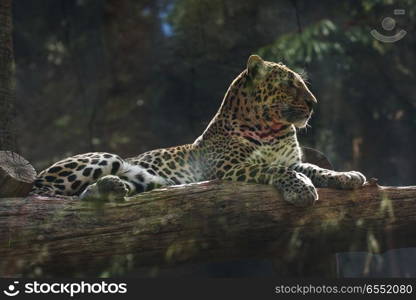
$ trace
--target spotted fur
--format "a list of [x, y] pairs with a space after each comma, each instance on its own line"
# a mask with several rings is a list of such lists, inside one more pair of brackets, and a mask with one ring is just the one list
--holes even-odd
[[56, 163], [38, 175], [32, 194], [81, 195], [81, 199], [95, 197], [121, 199], [126, 196], [168, 185], [183, 184], [207, 180], [220, 179], [274, 185], [281, 191], [286, 201], [299, 206], [305, 206], [319, 199], [315, 187], [331, 187], [345, 189], [351, 189], [361, 187], [366, 179], [361, 173], [355, 171], [347, 172], [337, 172], [301, 162], [301, 152], [296, 135], [296, 128], [305, 127], [312, 113], [316, 100], [300, 76], [282, 64], [264, 61], [258, 55], [251, 55], [247, 63], [247, 67], [231, 84], [217, 113], [201, 136], [192, 144], [150, 151], [133, 158], [122, 159], [116, 155], [108, 153], [90, 153], [77, 155]]

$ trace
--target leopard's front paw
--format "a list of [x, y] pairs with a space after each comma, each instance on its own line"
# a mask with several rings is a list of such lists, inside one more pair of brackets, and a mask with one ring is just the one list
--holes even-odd
[[296, 206], [303, 207], [312, 205], [318, 199], [318, 195], [316, 190], [310, 179], [301, 173], [297, 173], [295, 177], [290, 179], [287, 183], [282, 185], [282, 191], [284, 199], [288, 202]]
[[351, 171], [347, 172], [333, 172], [335, 173], [329, 175], [328, 182], [328, 187], [332, 187], [342, 189], [356, 189], [362, 186], [366, 181], [366, 177], [361, 173], [357, 171]]
[[120, 201], [124, 200], [124, 197], [126, 197], [128, 193], [128, 190], [126, 186], [119, 177], [111, 175], [107, 175], [107, 176], [102, 177], [98, 180], [96, 184], [98, 188], [99, 194], [104, 198], [110, 201]]

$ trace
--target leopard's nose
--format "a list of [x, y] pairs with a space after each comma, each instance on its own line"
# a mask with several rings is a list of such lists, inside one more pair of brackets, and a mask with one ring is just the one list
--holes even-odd
[[312, 93], [309, 92], [305, 97], [305, 101], [309, 109], [312, 110], [317, 102], [316, 98], [315, 97]]
[[318, 102], [315, 97], [310, 90], [306, 87], [305, 96], [304, 100], [305, 98], [306, 104], [307, 102], [309, 106], [311, 102], [311, 105], [313, 105], [317, 103], [318, 103]]
[[311, 96], [313, 97], [307, 97], [309, 98], [305, 99], [306, 105], [308, 106], [309, 110], [313, 110], [314, 107], [317, 102], [318, 101], [314, 98], [316, 97]]
[[315, 97], [311, 92], [309, 96], [310, 97], [308, 97], [310, 102], [314, 102], [312, 103], [315, 104], [317, 103], [317, 99]]

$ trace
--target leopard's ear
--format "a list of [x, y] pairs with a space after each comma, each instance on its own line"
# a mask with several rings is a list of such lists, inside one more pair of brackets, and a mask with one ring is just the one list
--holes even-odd
[[255, 79], [259, 77], [259, 76], [263, 76], [265, 72], [265, 65], [263, 60], [260, 56], [256, 55], [252, 55], [248, 58], [247, 65], [247, 70], [248, 74], [251, 79]]

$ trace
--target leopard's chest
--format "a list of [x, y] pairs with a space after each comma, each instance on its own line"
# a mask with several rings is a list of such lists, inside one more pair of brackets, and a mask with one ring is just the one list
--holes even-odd
[[299, 147], [297, 143], [290, 143], [286, 144], [282, 144], [270, 146], [268, 145], [260, 146], [253, 150], [249, 156], [247, 160], [250, 162], [258, 164], [263, 163], [285, 165], [290, 165], [299, 162], [301, 159], [301, 155]]

